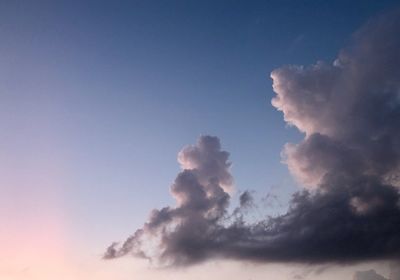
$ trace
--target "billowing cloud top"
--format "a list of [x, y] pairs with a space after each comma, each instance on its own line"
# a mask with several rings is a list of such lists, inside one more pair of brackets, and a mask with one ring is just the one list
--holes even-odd
[[117, 250], [115, 243], [110, 246], [105, 254], [104, 258], [115, 258], [129, 253], [149, 259], [163, 265], [174, 265], [187, 264], [203, 260], [213, 254], [214, 239], [218, 239], [217, 232], [223, 228], [219, 223], [225, 215], [229, 200], [228, 190], [232, 189], [232, 177], [229, 171], [230, 164], [228, 160], [229, 154], [221, 149], [220, 142], [217, 137], [201, 136], [196, 145], [186, 147], [179, 153], [178, 160], [182, 168], [171, 188], [171, 192], [177, 203], [176, 207], [166, 207], [160, 210], [153, 210], [147, 223], [132, 236]]
[[399, 106], [400, 98], [399, 88], [400, 80], [399, 60], [400, 62], [399, 11], [370, 22], [355, 34], [353, 45], [341, 51], [337, 60], [331, 65], [321, 62], [309, 67], [295, 66], [286, 66], [272, 72], [273, 87], [277, 95], [272, 101], [273, 106], [284, 113], [285, 120], [306, 134], [306, 139], [298, 145], [286, 145], [285, 150], [286, 162], [294, 175], [304, 184], [314, 186], [321, 184], [323, 177], [329, 173], [346, 172], [380, 177], [387, 184], [399, 184], [400, 134], [399, 130], [400, 110]]
[[171, 188], [171, 192], [177, 202], [176, 206], [153, 210], [148, 221], [121, 245], [113, 243], [105, 253], [104, 258], [109, 259], [130, 254], [148, 259], [160, 265], [175, 266], [193, 264], [212, 258], [228, 258], [262, 262], [343, 263], [371, 260], [398, 260], [400, 256], [400, 210], [399, 205], [400, 165], [400, 12], [396, 11], [371, 21], [355, 34], [352, 45], [342, 50], [334, 64], [319, 62], [309, 67], [295, 66], [285, 66], [272, 72], [273, 86], [276, 96], [272, 101], [273, 106], [283, 112], [286, 121], [306, 134], [300, 144], [287, 144], [284, 149], [284, 159], [292, 173], [306, 188], [294, 195], [287, 213], [250, 224], [245, 222], [238, 212], [252, 201], [250, 193], [245, 192], [240, 199], [242, 205], [231, 214], [227, 211], [232, 187], [232, 177], [229, 171], [228, 152], [222, 151], [218, 137], [202, 136], [196, 145], [185, 148], [179, 153], [178, 159], [182, 168]]

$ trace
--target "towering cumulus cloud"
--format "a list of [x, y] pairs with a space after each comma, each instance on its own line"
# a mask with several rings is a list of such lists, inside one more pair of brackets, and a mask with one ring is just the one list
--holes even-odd
[[[218, 257], [264, 262], [345, 263], [372, 260], [398, 260], [400, 256], [400, 205], [399, 201], [400, 171], [400, 15], [399, 11], [380, 17], [368, 23], [354, 35], [353, 43], [341, 51], [334, 63], [330, 64], [319, 62], [309, 67], [295, 66], [285, 66], [272, 72], [273, 86], [276, 95], [272, 101], [273, 106], [283, 112], [285, 120], [306, 134], [304, 140], [297, 144], [287, 144], [284, 149], [284, 160], [292, 173], [306, 188], [294, 195], [287, 213], [252, 224], [246, 223], [240, 215], [230, 215], [227, 211], [232, 185], [232, 178], [229, 172], [228, 153], [221, 151], [219, 140], [215, 137], [203, 136], [196, 145], [183, 149], [178, 156], [182, 169], [171, 188], [171, 192], [177, 202], [176, 206], [153, 211], [148, 222], [121, 245], [112, 244], [103, 257], [112, 258], [130, 254], [150, 259], [162, 265], [187, 265]], [[241, 199], [244, 208], [252, 199], [246, 191]]]
[[219, 138], [208, 136], [201, 136], [196, 145], [186, 147], [178, 154], [178, 160], [183, 170], [179, 173], [171, 187], [171, 192], [177, 202], [177, 207], [167, 207], [160, 210], [153, 210], [147, 223], [125, 242], [120, 248], [116, 249], [116, 244], [112, 244], [108, 249], [104, 257], [112, 258], [124, 255], [128, 253], [147, 258], [162, 264], [172, 265], [187, 264], [201, 261], [215, 254], [214, 246], [218, 244], [219, 234], [224, 228], [219, 223], [224, 219], [229, 200], [229, 192], [232, 188], [232, 177], [229, 171], [228, 153], [221, 150]]

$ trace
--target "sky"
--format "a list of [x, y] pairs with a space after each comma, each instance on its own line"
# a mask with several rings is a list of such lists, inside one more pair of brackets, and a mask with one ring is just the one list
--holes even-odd
[[[172, 267], [160, 268], [155, 264], [116, 250], [112, 260], [102, 259], [107, 248], [113, 241], [122, 242], [158, 215], [149, 216], [150, 210], [178, 204], [166, 212], [173, 218], [178, 209], [190, 209], [192, 201], [182, 189], [187, 185], [183, 170], [192, 170], [200, 185], [205, 186], [211, 177], [218, 179], [218, 193], [221, 188], [231, 204], [214, 204], [222, 211], [245, 211], [250, 221], [261, 219], [266, 215], [278, 216], [291, 209], [291, 195], [302, 190], [333, 183], [324, 176], [332, 170], [341, 171], [342, 163], [358, 166], [391, 186], [398, 169], [364, 163], [370, 161], [398, 163], [386, 154], [399, 152], [381, 150], [360, 139], [367, 134], [379, 139], [380, 135], [397, 129], [398, 115], [393, 113], [381, 122], [364, 115], [370, 104], [379, 104], [380, 100], [360, 96], [355, 89], [352, 100], [366, 100], [355, 107], [340, 104], [353, 104], [340, 97], [329, 105], [309, 99], [307, 93], [334, 91], [330, 77], [341, 71], [352, 79], [332, 78], [339, 91], [343, 88], [352, 93], [347, 84], [370, 81], [364, 77], [376, 77], [378, 82], [369, 84], [371, 88], [399, 83], [400, 78], [386, 58], [380, 59], [379, 51], [360, 48], [381, 39], [377, 34], [387, 29], [393, 31], [383, 23], [362, 28], [368, 21], [399, 6], [398, 1], [148, 1], [0, 1], [0, 127], [3, 132], [0, 138], [0, 190], [1, 228], [0, 278], [5, 280], [88, 279], [208, 279], [212, 277], [229, 277], [233, 279], [338, 279], [367, 279], [378, 273], [388, 278], [393, 264], [386, 261], [386, 251], [374, 259], [362, 259], [354, 254], [355, 263], [343, 265], [320, 263], [311, 266], [288, 253], [287, 258], [273, 259], [267, 255], [261, 262], [243, 258], [240, 250], [230, 253], [221, 249], [221, 256], [197, 259], [185, 254], [185, 261], [175, 268], [175, 254], [168, 255]], [[373, 193], [366, 201], [362, 195], [351, 197], [352, 206], [360, 213], [372, 211], [366, 205], [381, 205], [378, 194]], [[330, 111], [347, 116], [350, 111], [366, 120], [358, 122], [344, 118], [337, 124], [338, 115]], [[371, 158], [346, 158], [347, 149], [362, 151]], [[378, 144], [392, 147], [400, 138], [394, 133]], [[341, 144], [331, 153], [319, 152], [318, 147], [334, 147], [324, 136]], [[251, 208], [241, 203], [244, 194], [251, 194]], [[321, 81], [320, 89], [306, 85], [310, 81]], [[219, 167], [209, 169], [209, 154]], [[196, 221], [197, 216], [186, 215], [177, 218]], [[315, 65], [310, 68], [298, 68], [289, 65]], [[365, 57], [372, 65], [360, 66]], [[338, 70], [346, 67], [352, 64], [355, 70]], [[365, 73], [367, 66], [378, 71]], [[390, 197], [390, 189], [381, 198]], [[383, 92], [393, 92], [389, 85]], [[221, 146], [214, 148], [216, 138]], [[379, 72], [392, 80], [379, 77]], [[297, 147], [286, 143], [301, 143]], [[399, 58], [394, 53], [393, 63]], [[355, 271], [364, 271], [365, 277]], [[376, 114], [385, 115], [383, 109]]]

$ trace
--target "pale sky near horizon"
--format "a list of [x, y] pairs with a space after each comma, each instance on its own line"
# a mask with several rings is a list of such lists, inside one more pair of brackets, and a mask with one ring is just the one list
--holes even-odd
[[358, 267], [329, 267], [319, 273], [297, 265], [280, 264], [258, 265], [221, 260], [180, 270], [158, 270], [141, 261], [129, 257], [108, 261], [101, 260], [101, 256], [110, 242], [124, 239], [145, 221], [151, 209], [174, 204], [168, 189], [178, 172], [177, 154], [182, 147], [196, 142], [199, 135], [209, 134], [220, 137], [223, 149], [229, 152], [237, 194], [249, 188], [261, 197], [269, 193], [276, 195], [279, 201], [267, 213], [276, 214], [286, 208], [290, 194], [299, 188], [280, 159], [284, 143], [299, 141], [303, 137], [296, 129], [287, 126], [281, 113], [271, 106], [270, 100], [274, 96], [269, 76], [272, 70], [287, 64], [308, 65], [320, 60], [331, 63], [350, 39], [353, 32], [371, 17], [396, 5], [398, 1], [131, 1], [8, 1], [0, 0], [0, 127], [3, 132], [0, 138], [0, 221], [3, 226], [0, 232], [0, 278], [5, 280], [162, 279], [182, 279], [197, 280], [221, 277], [233, 279], [294, 279], [295, 275], [307, 274], [308, 279], [351, 279], [354, 270], [373, 268], [388, 276], [387, 264], [362, 264]]

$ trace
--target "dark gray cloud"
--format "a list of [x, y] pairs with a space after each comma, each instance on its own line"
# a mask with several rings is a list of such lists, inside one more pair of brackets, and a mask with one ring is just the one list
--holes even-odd
[[398, 262], [390, 264], [390, 269], [389, 278], [387, 278], [381, 275], [374, 270], [373, 269], [364, 271], [356, 271], [353, 276], [353, 280], [396, 280], [400, 279], [400, 267]]
[[[184, 148], [177, 156], [182, 168], [171, 188], [171, 192], [177, 202], [176, 206], [152, 211], [148, 222], [120, 245], [112, 244], [104, 255], [106, 259], [123, 256], [128, 254], [149, 259], [161, 265], [174, 266], [194, 264], [211, 258], [228, 258], [260, 262], [346, 263], [375, 260], [398, 260], [400, 256], [400, 212], [399, 205], [400, 165], [400, 12], [396, 11], [370, 21], [354, 35], [352, 44], [341, 51], [336, 61], [331, 64], [320, 62], [308, 67], [296, 66], [286, 66], [273, 71], [271, 75], [276, 96], [272, 101], [273, 106], [282, 112], [286, 121], [306, 134], [301, 143], [285, 145], [284, 159], [292, 173], [306, 188], [293, 196], [287, 213], [257, 222], [247, 223], [240, 217], [228, 213], [227, 208], [229, 204], [233, 182], [229, 169], [228, 152], [222, 151], [218, 137], [202, 136], [196, 145]], [[252, 201], [245, 191], [241, 198], [242, 207]]]
[[374, 270], [360, 271], [355, 272], [353, 278], [353, 280], [399, 280], [400, 278], [400, 266], [398, 262], [395, 262], [390, 264], [390, 269], [389, 278], [387, 278], [379, 274]]
[[250, 206], [253, 202], [253, 198], [251, 193], [249, 192], [251, 191], [244, 191], [239, 197], [239, 198], [240, 207], [246, 207]]
[[353, 279], [354, 280], [390, 280], [377, 273], [376, 272], [375, 270], [369, 270], [367, 271], [359, 271], [354, 274]]

